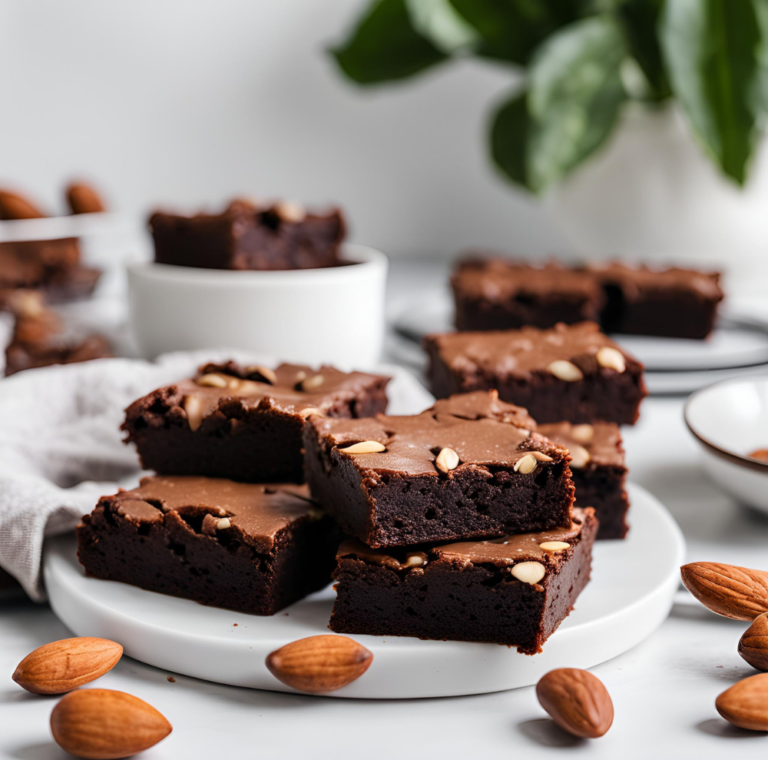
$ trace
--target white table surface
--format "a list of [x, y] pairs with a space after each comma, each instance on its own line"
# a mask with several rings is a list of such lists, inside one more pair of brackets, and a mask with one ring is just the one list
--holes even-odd
[[[718, 694], [734, 682], [755, 672], [737, 655], [736, 646], [745, 624], [721, 619], [699, 608], [680, 605], [651, 638], [631, 651], [595, 669], [613, 697], [616, 714], [613, 729], [602, 739], [590, 742], [572, 739], [554, 726], [537, 703], [533, 688], [471, 697], [409, 701], [350, 701], [262, 692], [215, 685], [182, 676], [169, 683], [168, 673], [125, 658], [94, 686], [128, 691], [161, 709], [175, 727], [170, 737], [141, 757], [152, 758], [216, 758], [305, 759], [361, 757], [366, 759], [461, 758], [563, 757], [620, 758], [674, 757], [721, 758], [725, 752], [739, 752], [739, 758], [766, 757], [768, 736], [735, 729], [719, 718], [713, 704]], [[645, 486], [667, 505], [687, 536], [689, 560], [721, 561], [768, 568], [768, 518], [738, 506], [712, 486], [699, 464], [696, 448], [682, 421], [682, 399], [646, 399], [639, 425], [624, 432], [632, 480]], [[22, 760], [47, 760], [68, 757], [51, 742], [47, 719], [56, 700], [26, 694], [9, 678], [22, 656], [43, 643], [71, 635], [47, 607], [22, 601], [0, 606], [0, 708], [0, 757]], [[396, 267], [392, 280], [402, 298], [433, 284], [443, 267], [417, 265]]]

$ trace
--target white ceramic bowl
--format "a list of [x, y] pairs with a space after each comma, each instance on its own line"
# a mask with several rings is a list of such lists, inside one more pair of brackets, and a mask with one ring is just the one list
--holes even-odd
[[768, 464], [747, 455], [757, 449], [768, 449], [768, 377], [744, 377], [725, 380], [698, 391], [690, 396], [685, 407], [685, 422], [700, 445], [706, 472], [715, 482], [736, 499], [768, 513]]
[[278, 359], [312, 364], [331, 363], [343, 367], [373, 365], [380, 359], [385, 329], [384, 300], [388, 261], [382, 253], [364, 246], [346, 245], [342, 259], [351, 264], [339, 267], [283, 271], [236, 271], [203, 269], [147, 263], [127, 267], [130, 323], [139, 350], [144, 357], [151, 358], [168, 351], [225, 348], [243, 349], [271, 355]]

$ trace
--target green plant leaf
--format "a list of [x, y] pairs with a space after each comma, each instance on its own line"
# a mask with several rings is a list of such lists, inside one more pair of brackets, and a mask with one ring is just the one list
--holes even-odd
[[749, 0], [667, 0], [661, 28], [662, 48], [673, 89], [698, 138], [726, 176], [743, 185], [747, 177], [749, 161], [757, 144], [765, 105], [765, 78], [763, 62], [765, 40], [753, 3]]
[[343, 72], [352, 80], [361, 84], [372, 84], [406, 78], [446, 60], [447, 56], [414, 30], [405, 0], [377, 0], [359, 21], [355, 29], [344, 43], [331, 51]]
[[630, 53], [637, 62], [647, 81], [651, 99], [659, 101], [670, 96], [671, 92], [664, 67], [658, 31], [664, 0], [618, 0], [616, 7], [616, 14], [627, 41]]
[[537, 46], [560, 27], [581, 17], [591, 5], [588, 0], [450, 0], [455, 9], [476, 29], [481, 38], [474, 51], [479, 56], [520, 64], [526, 64]]
[[626, 96], [621, 82], [620, 67], [627, 54], [625, 38], [610, 16], [596, 16], [571, 24], [547, 40], [534, 57], [529, 68], [528, 111], [530, 122], [527, 150], [527, 173], [529, 186], [536, 192], [542, 192], [563, 178], [599, 148], [613, 131], [623, 102]]
[[496, 108], [491, 118], [490, 141], [491, 157], [507, 178], [526, 189], [531, 189], [527, 166], [527, 148], [530, 125], [525, 92], [517, 92]]

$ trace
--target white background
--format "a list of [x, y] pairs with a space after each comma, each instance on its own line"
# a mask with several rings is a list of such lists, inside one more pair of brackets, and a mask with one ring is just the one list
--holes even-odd
[[570, 252], [541, 207], [500, 179], [487, 158], [487, 112], [514, 82], [511, 70], [471, 61], [454, 62], [403, 85], [363, 90], [343, 79], [324, 49], [342, 37], [365, 4], [359, 0], [240, 0], [104, 2], [100, 0], [7, 0], [0, 5], [0, 71], [4, 72], [0, 107], [0, 184], [26, 190], [52, 211], [62, 206], [62, 185], [75, 173], [99, 182], [117, 209], [142, 215], [158, 202], [193, 209], [204, 203], [214, 207], [238, 192], [292, 198], [314, 203], [338, 202], [349, 210], [353, 238], [392, 253], [452, 255], [466, 245], [489, 245], [524, 255]]

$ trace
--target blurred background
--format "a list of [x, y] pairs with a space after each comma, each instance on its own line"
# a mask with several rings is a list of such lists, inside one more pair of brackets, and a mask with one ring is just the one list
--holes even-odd
[[341, 42], [367, 5], [359, 0], [283, 0], [279, 2], [224, 0], [215, 3], [161, 2], [102, 3], [97, 0], [39, 1], [0, 4], [0, 66], [4, 72], [0, 182], [38, 199], [52, 213], [61, 207], [62, 185], [75, 174], [99, 185], [112, 209], [143, 216], [158, 203], [192, 211], [203, 205], [215, 209], [238, 192], [299, 199], [309, 204], [338, 203], [347, 209], [353, 238], [394, 255], [452, 256], [465, 245], [485, 245], [532, 254], [567, 253], [573, 249], [534, 199], [506, 183], [490, 165], [486, 138], [488, 109], [514, 82], [507, 67], [469, 59], [457, 61], [406, 83], [362, 89], [344, 79], [326, 49]]

